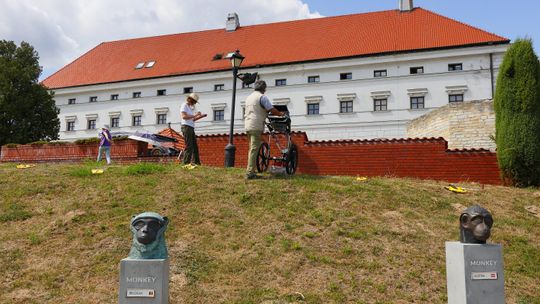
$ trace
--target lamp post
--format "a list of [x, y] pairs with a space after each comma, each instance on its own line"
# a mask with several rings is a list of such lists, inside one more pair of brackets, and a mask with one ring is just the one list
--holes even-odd
[[233, 82], [232, 101], [231, 116], [229, 137], [229, 141], [225, 148], [225, 167], [234, 167], [235, 157], [235, 151], [236, 149], [233, 143], [233, 139], [234, 119], [235, 111], [236, 89], [236, 81], [238, 74], [238, 70], [244, 58], [240, 53], [238, 49], [234, 53], [227, 54], [227, 56], [231, 61], [233, 72]]

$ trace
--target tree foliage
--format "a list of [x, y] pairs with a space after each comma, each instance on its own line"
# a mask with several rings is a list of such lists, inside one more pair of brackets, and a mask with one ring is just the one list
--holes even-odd
[[30, 44], [23, 41], [19, 47], [12, 41], [0, 40], [0, 145], [8, 143], [18, 143], [22, 144], [42, 140], [49, 140], [58, 139], [59, 125], [58, 110], [53, 99], [53, 94], [37, 81], [41, 73], [38, 54]]
[[540, 185], [540, 62], [533, 49], [531, 39], [517, 39], [507, 51], [499, 71], [495, 100], [497, 157], [503, 178], [518, 186]]

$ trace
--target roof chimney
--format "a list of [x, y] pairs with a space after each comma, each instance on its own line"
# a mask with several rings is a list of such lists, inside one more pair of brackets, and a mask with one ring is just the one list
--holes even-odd
[[239, 18], [237, 13], [229, 13], [227, 18], [226, 25], [226, 31], [235, 31], [240, 25]]
[[414, 6], [413, 5], [413, 0], [398, 0], [400, 1], [399, 6], [400, 11], [403, 12], [411, 11], [412, 10]]

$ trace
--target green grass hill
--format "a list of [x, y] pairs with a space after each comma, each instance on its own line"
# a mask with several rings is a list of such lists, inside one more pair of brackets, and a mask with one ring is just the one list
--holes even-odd
[[154, 211], [170, 218], [170, 224], [166, 234], [170, 258], [170, 303], [262, 303], [267, 304], [304, 303], [446, 303], [445, 242], [459, 240], [459, 213], [467, 206], [478, 203], [491, 211], [495, 220], [490, 242], [503, 244], [507, 303], [531, 304], [540, 302], [540, 190], [536, 188], [521, 189], [473, 184], [459, 184], [469, 192], [457, 194], [444, 189], [445, 183], [409, 179], [375, 178], [359, 181], [356, 177], [272, 176], [250, 181], [243, 180], [243, 170], [204, 167], [188, 170], [177, 165], [143, 164], [107, 167], [103, 174], [91, 175], [94, 163], [80, 164], [43, 164], [19, 170], [15, 164], [0, 164], [0, 303], [117, 303], [119, 262], [128, 255], [132, 238], [128, 223], [132, 216], [145, 211]]

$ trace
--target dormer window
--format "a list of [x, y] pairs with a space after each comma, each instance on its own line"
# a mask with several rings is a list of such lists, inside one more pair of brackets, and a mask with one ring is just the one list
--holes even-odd
[[352, 73], [348, 72], [349, 73], [340, 73], [340, 80], [351, 80], [352, 78]]
[[411, 67], [410, 70], [410, 74], [423, 74], [424, 72], [424, 68], [422, 67]]
[[151, 68], [155, 65], [155, 61], [150, 61], [146, 64], [146, 68]]
[[135, 69], [139, 69], [143, 68], [143, 67], [145, 63], [146, 62], [140, 62], [136, 65]]
[[449, 64], [448, 67], [448, 71], [461, 71], [463, 70], [463, 66], [462, 63], [452, 63], [454, 64]]

